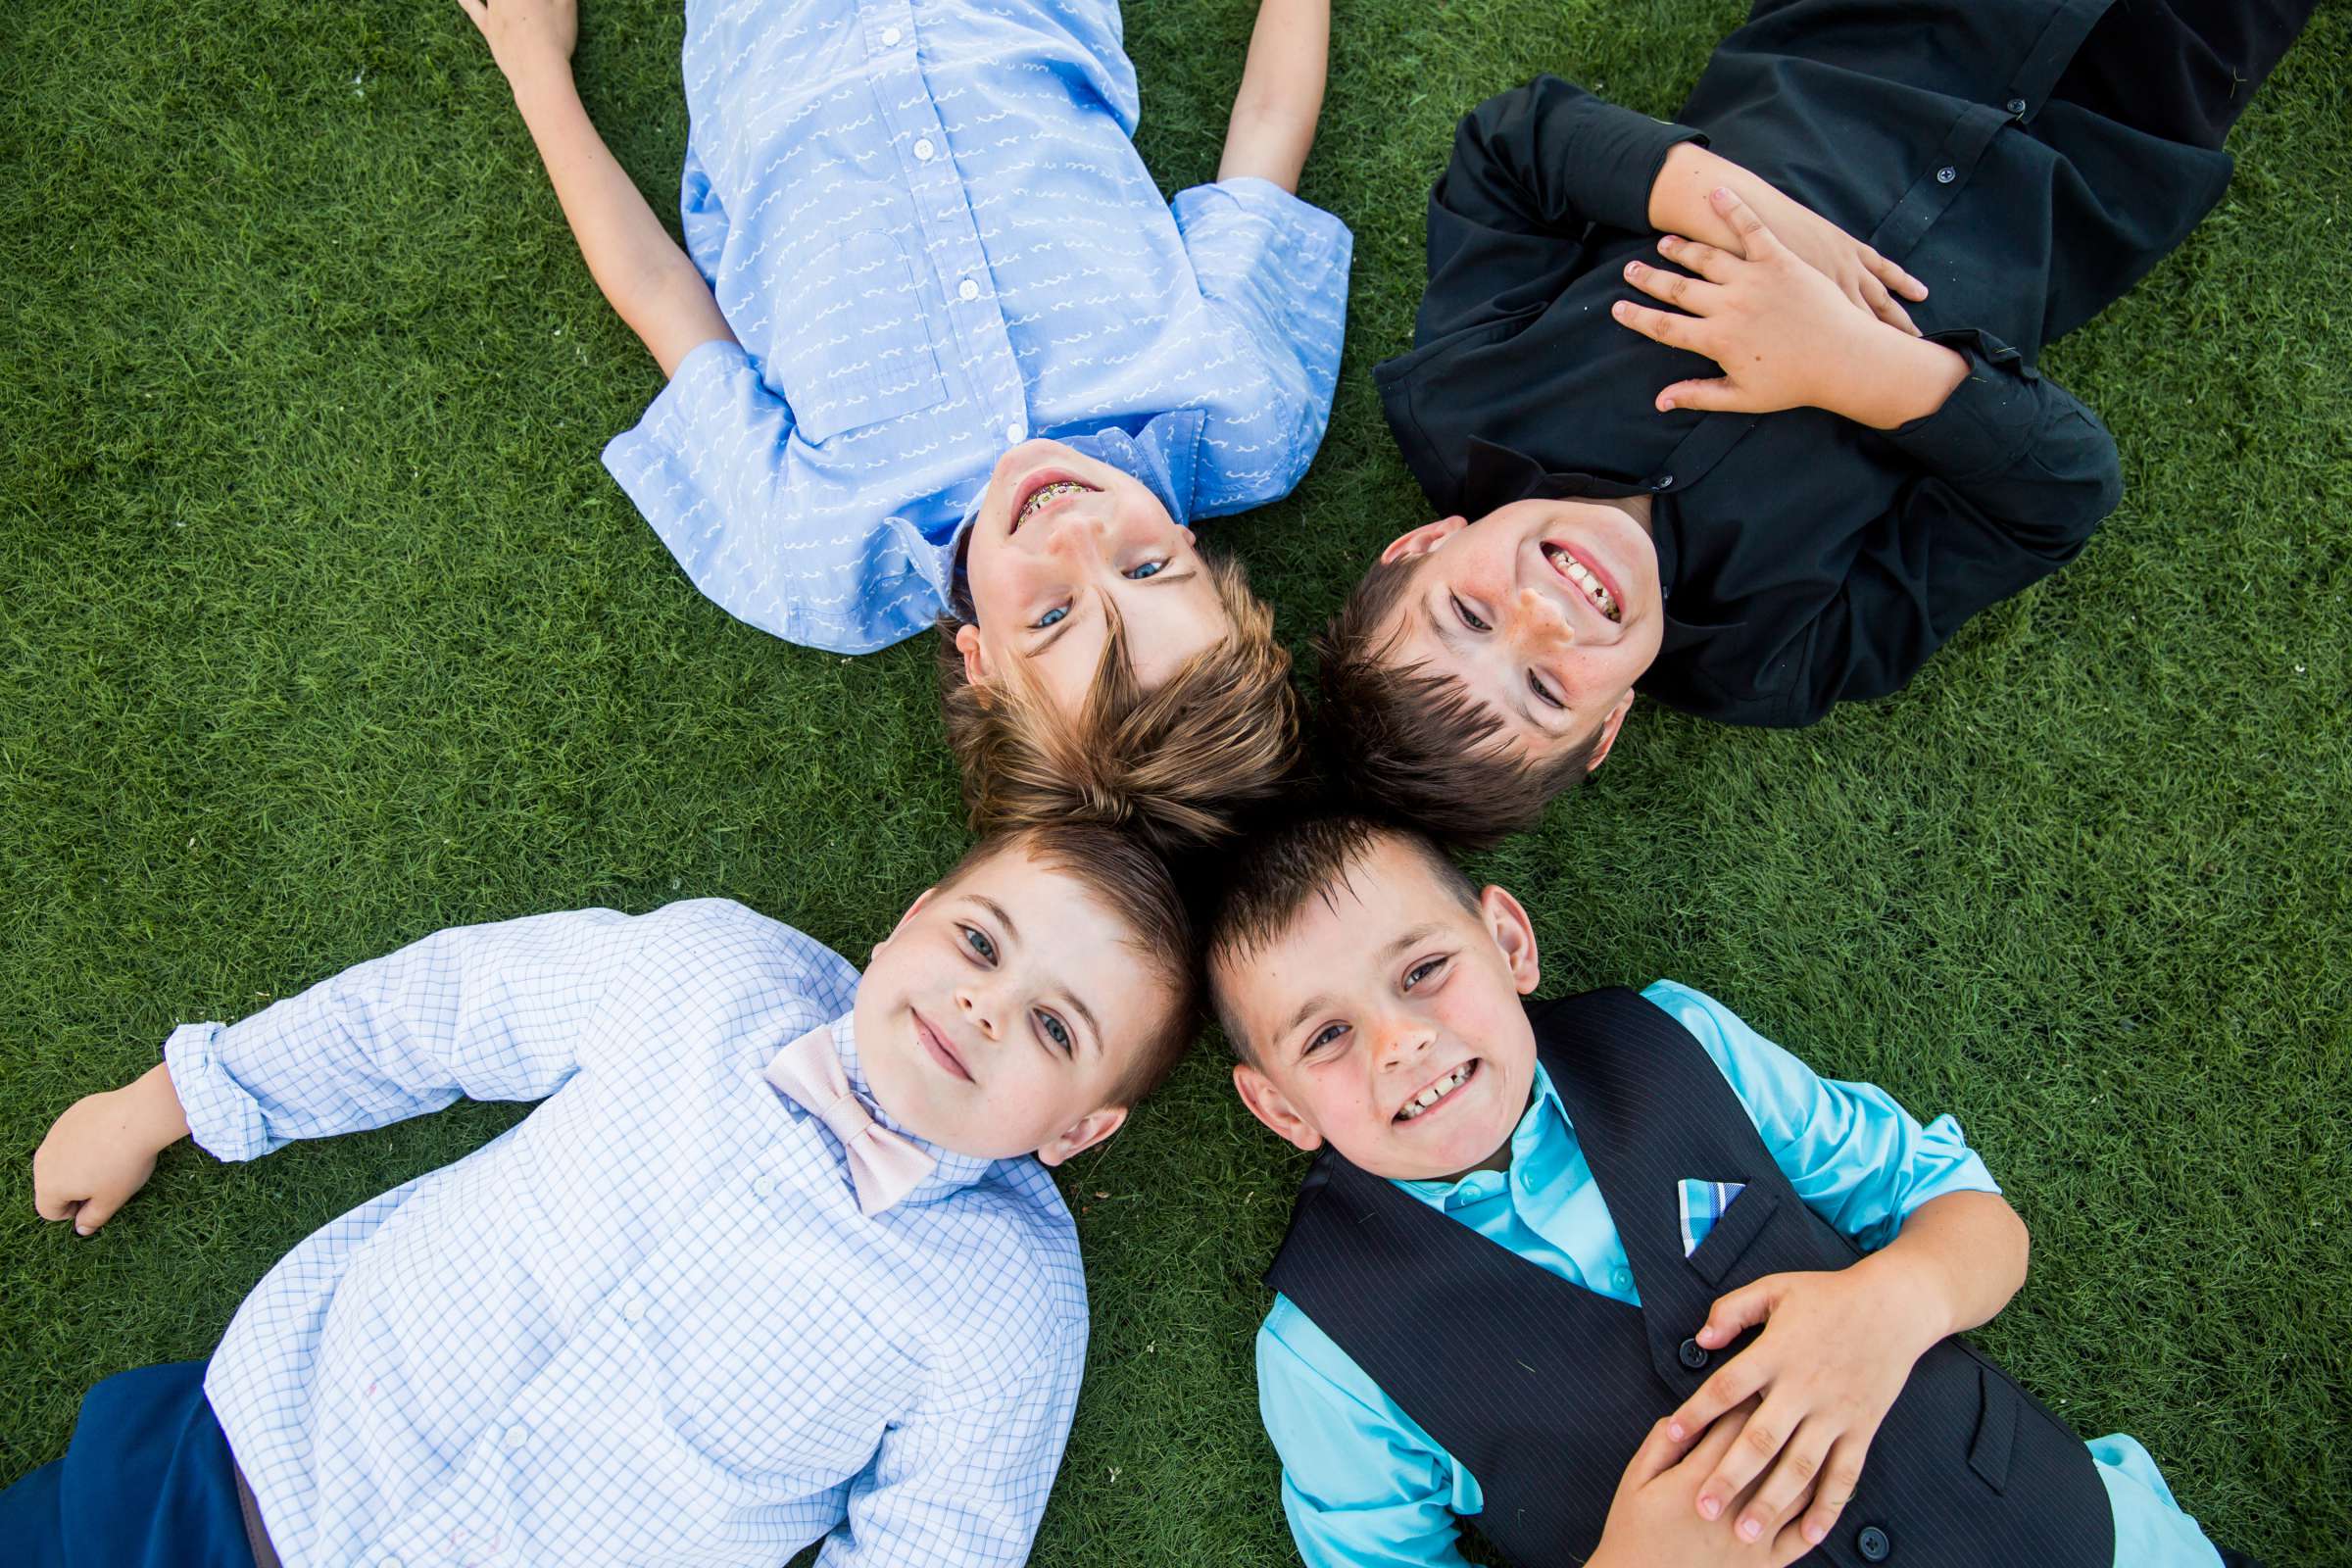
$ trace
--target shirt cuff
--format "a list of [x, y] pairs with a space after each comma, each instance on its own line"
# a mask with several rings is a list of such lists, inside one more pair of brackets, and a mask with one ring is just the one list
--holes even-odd
[[2044, 420], [2034, 374], [2023, 366], [2019, 352], [1985, 332], [1970, 329], [1930, 334], [1928, 340], [1957, 351], [1969, 362], [1967, 375], [1940, 407], [1929, 415], [1886, 432], [1885, 436], [1925, 468], [1950, 479], [1964, 480], [1999, 471], [2014, 464], [2032, 445]]
[[282, 1141], [270, 1137], [260, 1102], [235, 1081], [220, 1057], [217, 1047], [224, 1026], [215, 1021], [178, 1026], [165, 1043], [164, 1057], [193, 1140], [216, 1158], [225, 1161], [246, 1161], [270, 1152]]
[[1572, 154], [1588, 172], [1592, 185], [1586, 199], [1589, 216], [1603, 223], [1641, 235], [1655, 231], [1649, 216], [1651, 198], [1664, 162], [1674, 148], [1689, 141], [1706, 146], [1707, 136], [1693, 128], [1654, 119], [1615, 105], [1601, 104], [1610, 113], [1593, 121], [1585, 145]]

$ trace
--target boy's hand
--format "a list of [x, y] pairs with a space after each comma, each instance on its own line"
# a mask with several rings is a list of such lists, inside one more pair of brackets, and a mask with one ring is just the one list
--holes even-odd
[[512, 85], [552, 69], [567, 68], [577, 37], [576, 0], [457, 0], [489, 43], [496, 64]]
[[1666, 1420], [1653, 1426], [1625, 1472], [1610, 1508], [1602, 1537], [1586, 1568], [1782, 1568], [1813, 1548], [1792, 1525], [1771, 1538], [1751, 1544], [1733, 1534], [1728, 1521], [1708, 1522], [1695, 1517], [1692, 1500], [1700, 1482], [1712, 1473], [1732, 1447], [1747, 1412], [1740, 1409], [1716, 1422], [1692, 1449], [1689, 1440], [1674, 1438]]
[[101, 1226], [150, 1179], [159, 1153], [189, 1131], [167, 1067], [161, 1064], [122, 1089], [90, 1095], [75, 1102], [58, 1118], [32, 1158], [36, 1210], [45, 1221], [73, 1220], [78, 1234], [88, 1236]]
[[[1778, 240], [1802, 261], [1834, 282], [1852, 303], [1872, 316], [1916, 337], [1919, 331], [1897, 298], [1924, 302], [1929, 292], [1925, 284], [1817, 213], [1738, 165], [1691, 141], [1673, 148], [1659, 173], [1651, 204], [1652, 224], [1668, 231], [1698, 232], [1692, 226], [1708, 220], [1705, 193], [1717, 186], [1729, 186], [1744, 199]], [[1729, 237], [1710, 229], [1697, 237]], [[1673, 220], [1676, 214], [1688, 220], [1688, 224]]]
[[[1718, 1299], [1695, 1340], [1705, 1348], [1720, 1349], [1759, 1323], [1765, 1330], [1745, 1350], [1720, 1368], [1665, 1424], [1678, 1443], [1702, 1430], [1737, 1426], [1738, 1437], [1695, 1493], [1694, 1509], [1703, 1519], [1729, 1519], [1743, 1541], [1769, 1541], [1796, 1521], [1808, 1545], [1822, 1542], [1856, 1489], [1869, 1446], [1919, 1357], [1945, 1334], [1945, 1316], [1927, 1289], [1899, 1260], [1882, 1253], [1840, 1271], [1771, 1275]], [[1751, 1398], [1761, 1401], [1743, 1421], [1732, 1413]]]
[[1712, 358], [1725, 372], [1721, 378], [1678, 382], [1659, 393], [1656, 407], [1753, 413], [1814, 406], [1876, 428], [1889, 429], [1936, 411], [1966, 374], [1967, 363], [1958, 353], [1886, 324], [1856, 309], [1837, 284], [1783, 244], [1750, 207], [1727, 189], [1718, 189], [1709, 200], [1739, 237], [1738, 253], [1668, 234], [1659, 243], [1660, 251], [1697, 277], [1629, 262], [1625, 275], [1642, 291], [1690, 313], [1683, 316], [1623, 302], [1614, 309], [1619, 322], [1659, 342]]

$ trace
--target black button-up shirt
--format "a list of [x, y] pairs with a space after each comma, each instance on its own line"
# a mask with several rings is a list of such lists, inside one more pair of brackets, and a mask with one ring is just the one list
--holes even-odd
[[[1863, 0], [1795, 0], [1768, 8], [1718, 48], [1677, 125], [1656, 122], [1549, 76], [1486, 103], [1465, 120], [1428, 213], [1429, 284], [1410, 352], [1376, 370], [1389, 419], [1410, 466], [1440, 510], [1474, 516], [1525, 495], [1650, 496], [1668, 618], [1663, 652], [1639, 688], [1687, 711], [1739, 722], [1794, 726], [1818, 719], [1835, 702], [1894, 692], [1965, 620], [2070, 561], [2121, 495], [2113, 439], [2087, 408], [2033, 368], [2040, 345], [2101, 310], [2183, 237], [2228, 185], [2227, 154], [2150, 135], [2050, 94], [2108, 0], [1944, 0], [1890, 27], [1884, 5]], [[1620, 275], [1629, 257], [1662, 265], [1646, 216], [1652, 183], [1673, 145], [1702, 135], [1714, 149], [1874, 246], [1930, 285], [1930, 300], [1909, 308], [1924, 333], [1966, 354], [1971, 373], [1936, 414], [1885, 433], [1810, 408], [1759, 416], [1653, 409], [1660, 388], [1717, 368], [1616, 324], [1611, 303], [1641, 298]]]

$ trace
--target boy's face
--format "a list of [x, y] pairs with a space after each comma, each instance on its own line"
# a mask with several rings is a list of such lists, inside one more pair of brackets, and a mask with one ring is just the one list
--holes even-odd
[[975, 685], [1004, 678], [1015, 663], [1057, 709], [1069, 712], [1082, 702], [1102, 654], [1112, 606], [1122, 621], [1138, 683], [1146, 692], [1155, 689], [1189, 659], [1232, 634], [1233, 626], [1196, 552], [1194, 537], [1139, 479], [1052, 440], [1033, 440], [1012, 448], [997, 465], [972, 528], [964, 564], [976, 623], [959, 629], [956, 644]]
[[957, 1154], [995, 1158], [1033, 1152], [1052, 1165], [1112, 1134], [1127, 1114], [1109, 1099], [1174, 1003], [1164, 975], [1134, 951], [1130, 926], [1079, 881], [1039, 861], [1016, 845], [966, 870], [959, 882], [926, 891], [875, 952], [856, 996], [854, 1014], [859, 1059], [876, 1100], [907, 1130]]
[[1653, 662], [1662, 643], [1664, 618], [1656, 553], [1647, 530], [1619, 506], [1567, 500], [1528, 500], [1502, 507], [1472, 525], [1458, 515], [1425, 525], [1390, 543], [1381, 560], [1422, 559], [1390, 626], [1396, 638], [1387, 662], [1454, 676], [1504, 720], [1500, 741], [1509, 758], [1539, 763], [1598, 734], [1594, 767], [1605, 757], [1632, 704], [1634, 682]]
[[1518, 1000], [1539, 982], [1538, 953], [1526, 914], [1509, 893], [1492, 886], [1467, 909], [1407, 845], [1383, 837], [1350, 864], [1346, 880], [1304, 906], [1291, 931], [1243, 959], [1211, 967], [1221, 1012], [1243, 1030], [1250, 1057], [1234, 1068], [1237, 1091], [1259, 1121], [1303, 1150], [1329, 1143], [1361, 1170], [1396, 1179], [1447, 1179], [1490, 1162], [1506, 1145], [1530, 1099], [1536, 1054], [1533, 1030]]

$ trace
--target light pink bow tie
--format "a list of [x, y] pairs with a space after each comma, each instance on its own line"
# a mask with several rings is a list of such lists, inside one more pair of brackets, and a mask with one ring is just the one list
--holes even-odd
[[792, 1042], [770, 1062], [763, 1075], [771, 1085], [822, 1121], [844, 1145], [860, 1211], [869, 1216], [885, 1211], [908, 1194], [933, 1170], [937, 1161], [908, 1139], [881, 1125], [850, 1086], [828, 1027], [819, 1027]]

